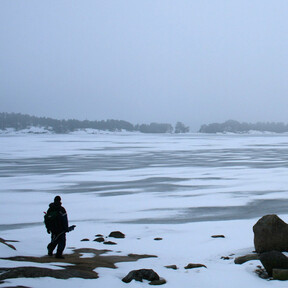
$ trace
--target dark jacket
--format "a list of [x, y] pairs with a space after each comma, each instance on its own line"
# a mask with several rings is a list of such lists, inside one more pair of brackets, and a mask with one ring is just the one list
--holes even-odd
[[68, 227], [68, 219], [67, 214], [65, 208], [60, 205], [56, 204], [53, 202], [49, 204], [49, 208], [47, 212], [47, 214], [52, 211], [56, 211], [58, 212], [58, 216], [55, 220], [52, 231], [50, 231], [54, 234], [58, 234], [62, 232], [69, 232]]

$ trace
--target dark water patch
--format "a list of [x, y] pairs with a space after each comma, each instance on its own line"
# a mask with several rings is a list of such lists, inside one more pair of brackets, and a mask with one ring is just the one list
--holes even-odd
[[177, 184], [177, 182], [182, 182], [186, 180], [191, 180], [188, 178], [162, 177], [150, 177], [147, 178], [129, 181], [120, 181], [116, 182], [110, 181], [82, 181], [74, 183], [71, 185], [66, 185], [58, 189], [54, 189], [53, 192], [58, 193], [88, 193], [90, 192], [95, 193], [100, 196], [107, 196], [112, 195], [116, 196], [123, 195], [123, 190], [125, 194], [141, 193], [146, 192], [161, 192], [182, 191], [195, 190], [211, 188], [211, 185], [193, 185]]
[[[121, 149], [118, 153], [107, 155], [98, 151], [96, 153], [82, 154], [65, 155], [46, 157], [35, 157], [19, 159], [0, 159], [0, 174], [9, 176], [20, 175], [36, 175], [64, 173], [75, 173], [80, 172], [125, 170], [142, 169], [151, 167], [160, 169], [169, 168], [232, 168], [236, 167], [245, 169], [249, 168], [266, 169], [283, 167], [288, 169], [288, 149], [284, 148], [254, 149], [250, 148], [218, 149], [207, 149], [172, 151], [157, 151], [130, 153], [134, 150], [130, 147]], [[120, 149], [116, 147], [111, 149], [116, 151]]]
[[[9, 224], [0, 224], [0, 231], [11, 230], [17, 229], [28, 228], [37, 226], [41, 226], [45, 227], [44, 226], [43, 222], [34, 222], [32, 223], [25, 223]], [[45, 231], [44, 229], [43, 231]]]
[[[250, 203], [244, 206], [232, 206], [210, 207], [201, 207], [178, 209], [157, 209], [145, 210], [153, 212], [158, 211], [174, 212], [172, 216], [157, 218], [145, 218], [126, 221], [119, 221], [119, 223], [148, 224], [181, 224], [194, 222], [213, 221], [219, 221], [236, 220], [247, 219], [260, 218], [265, 215], [270, 214], [287, 214], [288, 200], [286, 199], [279, 199], [275, 200], [257, 200]], [[178, 211], [178, 215], [175, 215], [175, 211]]]
[[99, 196], [104, 197], [122, 196], [124, 196], [134, 194], [138, 192], [136, 191], [116, 191], [114, 192], [108, 192], [102, 193], [98, 193]]
[[78, 150], [80, 151], [95, 152], [99, 153], [100, 152], [118, 151], [122, 153], [123, 151], [126, 152], [125, 155], [135, 154], [136, 153], [131, 151], [136, 151], [139, 149], [146, 149], [150, 147], [142, 146], [118, 146], [116, 147], [107, 147], [83, 148], [79, 148]]
[[273, 147], [288, 147], [288, 142], [284, 142], [282, 143], [265, 144], [248, 144], [247, 147], [266, 147], [264, 148], [268, 147], [270, 148]]
[[224, 180], [224, 178], [220, 177], [202, 177], [200, 178], [193, 178], [193, 180], [209, 180], [207, 181], [212, 180]]
[[[259, 196], [267, 195], [268, 194], [279, 193], [283, 192], [284, 193], [288, 191], [286, 190], [255, 190], [253, 190], [248, 191], [235, 191], [221, 192], [225, 194], [225, 193], [230, 194], [234, 196], [239, 196], [239, 197], [247, 195], [248, 197], [252, 195]], [[272, 201], [271, 199], [270, 201]]]

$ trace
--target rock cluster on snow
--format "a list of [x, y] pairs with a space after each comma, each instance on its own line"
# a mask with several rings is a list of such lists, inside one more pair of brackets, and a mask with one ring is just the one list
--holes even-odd
[[254, 237], [254, 243], [255, 249], [257, 254], [250, 254], [240, 257], [239, 257], [234, 260], [235, 264], [242, 264], [248, 261], [253, 260], [260, 260], [265, 269], [258, 267], [256, 273], [262, 278], [272, 277], [273, 279], [282, 280], [288, 280], [288, 258], [282, 252], [288, 252], [288, 224], [286, 223], [276, 215], [272, 214], [273, 215], [266, 215], [261, 218], [257, 222], [253, 227]]
[[[128, 254], [127, 256], [113, 255], [104, 255], [111, 250], [100, 250], [89, 248], [82, 248], [78, 249], [73, 249], [73, 253], [69, 254], [66, 254], [64, 259], [59, 259], [49, 256], [38, 257], [20, 256], [5, 258], [0, 258], [9, 261], [26, 262], [35, 263], [35, 265], [30, 265], [29, 267], [18, 265], [20, 267], [8, 268], [0, 267], [0, 283], [8, 279], [25, 277], [29, 278], [50, 277], [58, 279], [67, 279], [76, 277], [86, 279], [96, 279], [99, 277], [97, 271], [96, 273], [95, 268], [99, 267], [116, 268], [115, 263], [135, 261], [145, 258], [158, 257], [154, 255], [148, 255]], [[124, 282], [129, 284], [132, 280], [141, 281], [145, 280], [149, 281], [149, 285], [161, 285], [166, 283], [166, 280], [158, 275], [153, 269], [141, 269], [131, 271], [121, 280]], [[107, 236], [100, 234], [95, 235], [96, 238], [92, 241], [105, 244], [116, 245], [116, 243], [106, 238], [122, 239], [125, 238], [125, 234], [119, 231], [113, 231]], [[63, 266], [63, 269], [57, 269], [37, 267], [37, 263], [59, 263], [65, 263], [73, 265]], [[190, 263], [185, 266], [184, 269], [202, 268], [207, 268], [206, 265], [197, 263]], [[0, 237], [0, 242], [8, 246], [13, 249], [17, 249], [6, 242], [17, 242], [12, 240], [5, 240]], [[166, 268], [174, 270], [179, 268], [175, 265], [167, 265]], [[81, 238], [79, 242], [87, 242], [91, 240], [88, 238]], [[159, 241], [164, 239], [160, 237], [155, 237], [154, 240]], [[90, 254], [87, 258], [84, 254]]]

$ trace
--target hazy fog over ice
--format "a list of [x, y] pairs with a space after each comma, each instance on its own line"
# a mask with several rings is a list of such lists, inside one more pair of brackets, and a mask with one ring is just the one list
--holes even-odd
[[60, 119], [99, 120], [111, 119], [126, 120], [134, 124], [156, 122], [175, 123], [180, 120], [196, 131], [203, 124], [231, 119], [250, 122], [264, 121], [287, 122], [288, 62], [288, 1], [246, 0], [227, 1], [221, 0], [173, 0], [114, 0], [50, 1], [28, 0], [0, 0], [0, 112], [17, 112]]

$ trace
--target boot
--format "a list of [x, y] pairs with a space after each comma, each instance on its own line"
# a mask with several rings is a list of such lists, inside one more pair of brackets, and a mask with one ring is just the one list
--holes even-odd
[[48, 256], [53, 256], [53, 250], [51, 249], [49, 243], [47, 247], [48, 252]]

